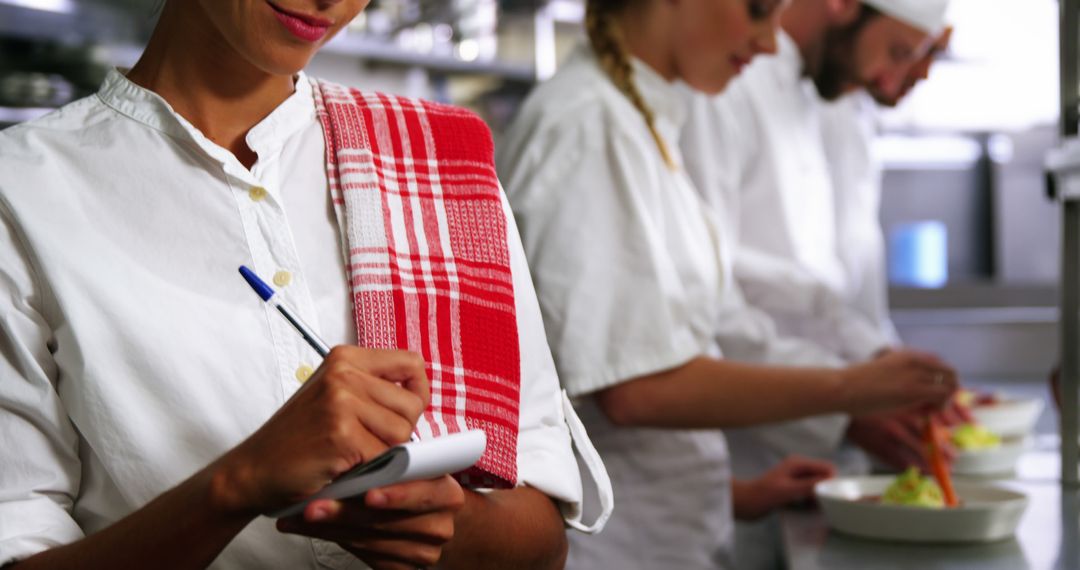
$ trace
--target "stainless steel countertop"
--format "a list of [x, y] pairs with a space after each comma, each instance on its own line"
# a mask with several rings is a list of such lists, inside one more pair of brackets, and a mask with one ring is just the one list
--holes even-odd
[[[1014, 538], [996, 543], [956, 545], [925, 545], [893, 543], [847, 536], [830, 530], [822, 514], [816, 510], [791, 510], [783, 512], [780, 517], [786, 559], [790, 570], [1043, 570], [1080, 570], [1080, 489], [1062, 490], [1060, 483], [1060, 439], [1056, 434], [1056, 413], [1049, 404], [1039, 421], [1029, 449], [1022, 457], [1014, 474], [1007, 478], [985, 480], [1027, 493], [1030, 502]], [[1043, 397], [1048, 393], [1042, 379], [980, 379], [965, 382], [986, 390], [999, 390], [1020, 396]]]
[[994, 482], [1026, 493], [1030, 501], [1015, 537], [1005, 541], [983, 544], [955, 545], [913, 545], [857, 538], [830, 531], [822, 514], [818, 510], [786, 511], [780, 516], [786, 559], [790, 570], [892, 570], [909, 569], [934, 570], [1080, 570], [1080, 490], [1062, 491], [1058, 481], [1059, 455], [1055, 436], [1040, 436], [1034, 449], [1023, 455], [1015, 477]]

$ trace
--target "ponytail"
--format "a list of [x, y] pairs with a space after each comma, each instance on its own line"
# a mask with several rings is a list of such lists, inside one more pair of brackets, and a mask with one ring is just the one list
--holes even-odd
[[624, 2], [597, 0], [586, 0], [585, 27], [590, 43], [601, 67], [613, 83], [630, 101], [643, 117], [666, 165], [673, 171], [678, 169], [667, 144], [656, 128], [655, 114], [645, 101], [634, 81], [634, 70], [628, 53], [623, 42], [621, 31], [615, 19], [616, 13]]

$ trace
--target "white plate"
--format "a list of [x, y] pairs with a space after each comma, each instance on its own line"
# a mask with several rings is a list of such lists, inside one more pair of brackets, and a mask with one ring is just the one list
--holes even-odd
[[1014, 472], [1018, 461], [1026, 447], [1024, 438], [1008, 438], [1002, 440], [1001, 445], [994, 448], [968, 451], [964, 450], [958, 450], [952, 468], [952, 473], [959, 475], [987, 476], [1008, 474]]
[[894, 479], [894, 476], [868, 476], [832, 479], [818, 484], [814, 489], [829, 526], [844, 533], [862, 537], [895, 541], [935, 543], [986, 542], [1004, 539], [1014, 534], [1028, 501], [1024, 494], [986, 484], [961, 481], [954, 482], [962, 506], [949, 509], [931, 509], [866, 502], [866, 498], [879, 497]]
[[1038, 398], [1011, 399], [1007, 398], [997, 403], [975, 406], [971, 408], [971, 412], [976, 422], [993, 432], [1004, 437], [1025, 436], [1031, 433], [1044, 407], [1044, 401]]

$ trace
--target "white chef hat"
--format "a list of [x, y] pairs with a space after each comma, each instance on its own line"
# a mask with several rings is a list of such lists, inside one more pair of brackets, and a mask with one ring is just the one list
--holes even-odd
[[945, 27], [945, 14], [950, 0], [862, 0], [864, 4], [874, 7], [884, 14], [903, 21], [932, 35], [940, 33]]

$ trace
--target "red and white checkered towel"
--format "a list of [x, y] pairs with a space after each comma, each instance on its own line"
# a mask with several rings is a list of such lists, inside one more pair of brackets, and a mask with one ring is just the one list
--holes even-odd
[[348, 249], [348, 265], [360, 345], [372, 348], [410, 350], [423, 355], [431, 383], [432, 399], [417, 428], [422, 439], [479, 427], [487, 433], [487, 449], [475, 467], [457, 476], [468, 487], [510, 488], [518, 482], [516, 470], [520, 369], [519, 343], [505, 221], [493, 159], [493, 142], [487, 126], [474, 114], [458, 108], [375, 93], [367, 93], [324, 82], [314, 82], [317, 112], [325, 133], [327, 169], [332, 195]]

